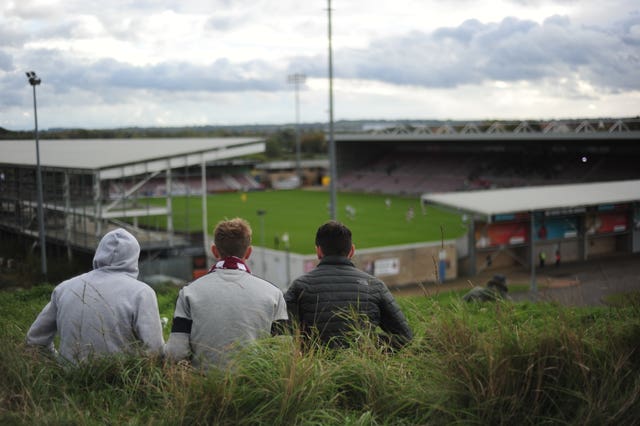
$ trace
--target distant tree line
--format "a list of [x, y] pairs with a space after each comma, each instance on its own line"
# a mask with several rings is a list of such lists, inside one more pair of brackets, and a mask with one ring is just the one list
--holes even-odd
[[[55, 129], [41, 130], [38, 136], [42, 139], [117, 139], [140, 138], [208, 137], [247, 136], [254, 136], [258, 134], [250, 129], [238, 129], [207, 127], [188, 127], [166, 128], [141, 128], [133, 127], [131, 128], [103, 129]], [[0, 139], [32, 139], [34, 136], [33, 131], [12, 131], [0, 128]]]
[[[296, 155], [296, 144], [295, 131], [292, 129], [283, 129], [269, 136], [266, 141], [265, 157], [271, 159], [275, 158], [286, 159], [293, 159]], [[324, 132], [320, 131], [313, 131], [309, 132], [301, 132], [300, 139], [300, 150], [302, 158], [313, 158], [327, 154], [327, 143]]]

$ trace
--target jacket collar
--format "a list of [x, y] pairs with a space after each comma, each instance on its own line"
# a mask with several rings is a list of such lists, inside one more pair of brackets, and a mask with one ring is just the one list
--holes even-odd
[[324, 256], [320, 261], [318, 266], [323, 265], [343, 265], [354, 266], [350, 259], [344, 256]]

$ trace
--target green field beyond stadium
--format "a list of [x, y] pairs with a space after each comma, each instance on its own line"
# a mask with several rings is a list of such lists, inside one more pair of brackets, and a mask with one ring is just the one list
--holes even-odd
[[[314, 237], [318, 226], [329, 219], [329, 194], [325, 191], [290, 190], [216, 194], [208, 196], [208, 227], [211, 231], [218, 221], [235, 217], [241, 217], [249, 221], [253, 229], [253, 244], [283, 250], [282, 235], [288, 232], [291, 252], [306, 254], [314, 253]], [[457, 238], [464, 234], [466, 229], [459, 215], [430, 206], [423, 212], [418, 198], [367, 194], [339, 193], [338, 198], [337, 219], [346, 224], [353, 231], [355, 248], [367, 248]], [[202, 213], [200, 196], [184, 197], [178, 196], [172, 198], [174, 229], [180, 232], [202, 232]], [[141, 223], [160, 228], [165, 228], [164, 218], [156, 217]], [[148, 200], [151, 205], [162, 205], [167, 202], [164, 198]], [[413, 219], [407, 220], [407, 214], [411, 207], [414, 212]], [[353, 207], [354, 215], [347, 212], [347, 206]], [[267, 212], [261, 217], [257, 215], [258, 209]]]

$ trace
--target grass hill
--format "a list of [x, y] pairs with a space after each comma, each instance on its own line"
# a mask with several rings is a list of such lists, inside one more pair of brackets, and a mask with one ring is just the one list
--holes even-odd
[[[26, 349], [22, 341], [30, 324], [49, 298], [52, 286], [38, 286], [29, 290], [0, 293], [0, 424], [17, 425], [69, 424], [74, 425], [129, 424], [179, 425], [186, 424], [253, 425], [295, 424], [300, 425], [530, 424], [635, 425], [640, 414], [640, 304], [629, 302], [617, 308], [569, 308], [544, 303], [461, 304], [458, 293], [399, 298], [416, 337], [409, 346], [394, 355], [376, 348], [371, 337], [361, 334], [352, 347], [337, 353], [321, 348], [302, 353], [296, 336], [269, 338], [247, 348], [228, 371], [211, 371], [207, 376], [186, 367], [148, 358], [112, 358], [94, 361], [78, 368], [64, 368], [44, 354]], [[158, 289], [161, 314], [171, 317], [176, 288]]]

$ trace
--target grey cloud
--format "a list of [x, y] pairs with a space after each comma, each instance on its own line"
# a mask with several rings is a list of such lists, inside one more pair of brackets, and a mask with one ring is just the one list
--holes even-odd
[[[594, 85], [612, 91], [640, 88], [640, 81], [637, 77], [638, 63], [640, 55], [637, 33], [638, 18], [630, 19], [622, 25], [606, 29], [573, 25], [567, 16], [552, 16], [541, 24], [532, 21], [507, 18], [498, 23], [484, 24], [474, 20], [469, 20], [454, 28], [441, 28], [431, 33], [414, 32], [393, 38], [375, 40], [365, 49], [335, 51], [334, 72], [336, 77], [379, 80], [394, 84], [415, 85], [430, 87], [453, 87], [466, 84], [476, 84], [491, 80], [518, 81], [525, 80], [540, 81], [546, 78], [572, 78], [576, 75]], [[291, 66], [312, 76], [326, 76], [326, 59], [316, 57], [306, 58], [298, 57], [291, 60]]]
[[49, 26], [45, 27], [39, 31], [38, 36], [41, 39], [54, 39], [58, 38], [62, 39], [83, 38], [77, 36], [81, 35], [81, 31], [78, 31], [78, 24], [72, 20], [70, 21], [62, 21]]
[[640, 46], [640, 9], [635, 15], [621, 22], [620, 23], [621, 30], [622, 34], [622, 38], [624, 42], [630, 44], [628, 45]]
[[[1, 113], [1, 108], [15, 106], [19, 105], [23, 105], [24, 95], [27, 89], [28, 85], [25, 81], [21, 81], [20, 87], [16, 84], [5, 84], [8, 82], [2, 82], [0, 79], [0, 88], [2, 91], [2, 96], [0, 96], [0, 111]], [[13, 83], [17, 83], [14, 80]]]
[[217, 31], [227, 30], [231, 28], [235, 27], [235, 23], [233, 23], [231, 19], [227, 18], [217, 17], [211, 17], [207, 22], [205, 28]]
[[436, 40], [442, 40], [451, 39], [456, 40], [462, 43], [467, 44], [471, 41], [476, 33], [484, 28], [484, 25], [477, 20], [474, 19], [463, 22], [458, 28], [442, 28], [435, 30], [432, 37]]
[[51, 24], [45, 21], [39, 24], [40, 27], [37, 33], [30, 31], [30, 27], [25, 20], [13, 19], [8, 19], [0, 20], [0, 40], [2, 40], [2, 48], [11, 47], [21, 47], [26, 43], [37, 38], [39, 39], [62, 38], [69, 38], [73, 35], [76, 24], [72, 21], [59, 21], [53, 20], [54, 23]]
[[[91, 16], [102, 23], [105, 32], [120, 40], [137, 41], [144, 28], [143, 24], [148, 17], [150, 10], [159, 9], [163, 5], [158, 1], [153, 0], [146, 3], [135, 1], [122, 8], [130, 7], [127, 11], [127, 19], [123, 19], [120, 8], [112, 9], [105, 9], [103, 5], [96, 3], [95, 5], [80, 1], [66, 1], [63, 8], [42, 12], [35, 6], [14, 10], [13, 14], [4, 17], [0, 16], [0, 39], [5, 45], [9, 43], [19, 46], [30, 40], [44, 40], [53, 39], [76, 40], [94, 36], [91, 32], [87, 32], [87, 25], [82, 16]], [[172, 5], [167, 3], [167, 7]]]
[[508, 0], [512, 3], [524, 6], [532, 7], [536, 7], [545, 2], [551, 3], [564, 4], [572, 4], [582, 0], [546, 0], [548, 1], [542, 0]]
[[[115, 93], [124, 93], [128, 90], [139, 90], [169, 92], [226, 92], [249, 91], [277, 91], [286, 88], [286, 82], [281, 71], [262, 61], [253, 61], [242, 63], [233, 63], [227, 60], [219, 60], [204, 66], [187, 63], [172, 63], [166, 62], [151, 66], [138, 67], [110, 59], [103, 60], [89, 64], [81, 62], [59, 51], [49, 50], [39, 50], [26, 55], [20, 60], [35, 70], [49, 89], [59, 94], [80, 90], [93, 93], [96, 99], [109, 103], [118, 101]], [[0, 75], [0, 92], [7, 93], [8, 89], [16, 85], [14, 74]], [[3, 103], [20, 102], [16, 97]]]
[[19, 1], [13, 2], [12, 7], [8, 7], [3, 10], [5, 16], [22, 19], [34, 19], [49, 18], [59, 12], [59, 6], [53, 3], [47, 4], [47, 2], [40, 2], [28, 0]]
[[0, 39], [2, 44], [2, 48], [11, 47], [20, 47], [28, 38], [28, 34], [25, 30], [22, 22], [16, 19], [0, 19]]
[[[226, 60], [219, 60], [208, 66], [201, 66], [185, 63], [164, 63], [149, 67], [137, 68], [124, 64], [111, 62], [108, 82], [113, 86], [141, 89], [151, 89], [171, 91], [211, 91], [216, 92], [256, 90], [263, 91], [273, 91], [283, 87], [281, 76], [273, 71], [265, 62], [252, 62], [241, 64], [234, 64]], [[101, 63], [96, 67], [103, 67]], [[252, 77], [257, 74], [261, 77]]]
[[5, 71], [11, 71], [14, 69], [13, 60], [11, 56], [4, 52], [0, 51], [0, 70]]
[[[576, 76], [599, 88], [611, 91], [634, 90], [640, 89], [637, 73], [640, 63], [640, 16], [631, 16], [614, 27], [607, 29], [574, 25], [566, 16], [552, 16], [540, 25], [532, 21], [509, 18], [497, 23], [482, 23], [476, 20], [467, 20], [457, 27], [439, 29], [431, 33], [415, 31], [397, 37], [375, 40], [365, 49], [334, 49], [334, 75], [338, 78], [370, 79], [394, 84], [447, 88], [496, 80], [541, 82], [545, 79]], [[94, 94], [96, 100], [108, 103], [117, 102], [121, 96], [132, 96], [131, 90], [158, 91], [162, 93], [187, 92], [278, 91], [287, 88], [285, 74], [301, 71], [310, 77], [326, 78], [327, 74], [327, 57], [323, 54], [295, 57], [281, 64], [271, 64], [265, 61], [233, 62], [222, 59], [207, 65], [171, 62], [139, 67], [109, 59], [85, 63], [68, 52], [48, 50], [14, 52], [0, 49], [0, 70], [9, 71], [24, 64], [36, 70], [50, 89], [60, 94], [79, 90]], [[10, 96], [16, 85], [14, 73], [0, 73], [0, 91], [3, 105], [21, 101], [18, 96]], [[70, 27], [60, 24], [49, 31], [71, 31]]]
[[233, 29], [242, 25], [244, 21], [242, 18], [235, 17], [221, 16], [214, 16], [207, 20], [206, 29], [217, 31], [224, 31], [228, 30]]

